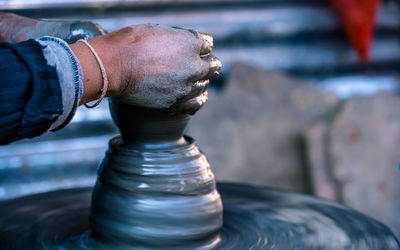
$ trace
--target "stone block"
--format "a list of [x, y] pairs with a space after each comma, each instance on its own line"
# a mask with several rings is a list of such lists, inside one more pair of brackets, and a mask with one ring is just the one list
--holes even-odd
[[328, 134], [326, 148], [330, 161], [331, 172], [340, 193], [339, 201], [379, 220], [391, 227], [397, 236], [400, 236], [400, 218], [398, 214], [400, 210], [400, 174], [399, 164], [400, 160], [400, 97], [387, 93], [381, 93], [374, 96], [353, 98], [345, 102], [333, 120]]
[[236, 64], [232, 69], [226, 87], [218, 98], [211, 99], [193, 118], [189, 126], [188, 134], [196, 138], [199, 146], [205, 153], [218, 180], [242, 182], [284, 188], [304, 192], [308, 191], [307, 171], [304, 163], [303, 146], [303, 131], [314, 122], [330, 113], [338, 103], [337, 97], [333, 94], [323, 93], [311, 84], [279, 74], [242, 64]]
[[312, 193], [317, 196], [327, 199], [335, 201], [339, 201], [337, 183], [333, 180], [330, 166], [329, 165], [329, 156], [327, 153], [326, 141], [329, 129], [329, 121], [319, 121], [314, 124], [308, 128], [305, 134], [307, 151], [307, 159], [309, 174], [310, 185], [312, 189]]

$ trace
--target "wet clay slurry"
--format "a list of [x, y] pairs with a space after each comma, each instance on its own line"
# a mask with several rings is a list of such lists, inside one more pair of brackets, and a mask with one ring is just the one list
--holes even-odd
[[90, 235], [88, 220], [89, 215], [91, 188], [64, 190], [29, 196], [13, 200], [0, 202], [0, 249], [44, 249], [75, 250], [80, 249], [107, 250], [111, 249], [116, 250], [138, 249], [143, 250], [170, 249], [188, 250], [197, 249], [230, 250], [289, 250], [293, 249], [306, 250], [335, 250], [339, 249], [372, 250], [396, 250], [400, 249], [398, 240], [388, 228], [381, 223], [353, 210], [331, 202], [306, 195], [268, 188], [236, 184], [216, 184], [223, 199], [224, 211], [224, 225], [216, 238], [192, 241], [188, 241], [183, 245], [169, 246], [164, 244], [158, 245], [156, 241], [146, 243], [122, 242], [117, 243], [112, 246], [95, 241]]
[[98, 179], [93, 190], [90, 221], [91, 235], [95, 241], [109, 246], [146, 244], [158, 246], [167, 245], [181, 246], [199, 240], [211, 241], [218, 236], [218, 232], [222, 226], [222, 202], [216, 189], [214, 177], [206, 157], [199, 151], [193, 139], [182, 135], [190, 115], [182, 113], [174, 114], [164, 111], [159, 111], [137, 108], [112, 99], [110, 107], [113, 119], [121, 131], [121, 136], [111, 140], [109, 149], [98, 170]]
[[[385, 225], [351, 209], [315, 197], [273, 189], [236, 184], [219, 184], [218, 189], [221, 194], [224, 208], [222, 222], [222, 205], [209, 164], [192, 139], [182, 135], [183, 131], [190, 116], [183, 113], [172, 115], [168, 112], [134, 108], [113, 99], [110, 106], [114, 121], [120, 128], [121, 136], [111, 139], [109, 149], [98, 170], [98, 178], [94, 189], [71, 189], [24, 197], [0, 203], [0, 249], [117, 249], [221, 249], [225, 250], [248, 249], [305, 249], [309, 250], [326, 249], [400, 250], [399, 241]], [[90, 192], [93, 197], [90, 204]]]

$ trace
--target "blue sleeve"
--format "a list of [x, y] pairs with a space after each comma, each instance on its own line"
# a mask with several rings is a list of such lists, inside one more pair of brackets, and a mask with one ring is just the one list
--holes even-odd
[[14, 141], [25, 138], [31, 138], [40, 135], [48, 130], [51, 125], [63, 112], [62, 94], [56, 69], [54, 66], [49, 66], [43, 54], [41, 45], [36, 40], [30, 40], [19, 43], [0, 43], [0, 144], [7, 144]]

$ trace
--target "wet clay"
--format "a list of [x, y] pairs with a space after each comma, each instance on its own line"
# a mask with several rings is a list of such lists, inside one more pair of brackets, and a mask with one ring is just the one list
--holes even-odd
[[5, 250], [48, 249], [73, 250], [86, 249], [106, 250], [149, 249], [172, 249], [187, 250], [198, 249], [245, 250], [249, 249], [260, 250], [284, 250], [288, 249], [325, 250], [347, 249], [368, 250], [384, 249], [389, 250], [400, 250], [400, 244], [389, 228], [377, 221], [358, 212], [335, 203], [302, 194], [269, 188], [236, 184], [218, 183], [217, 187], [223, 199], [224, 211], [224, 224], [217, 237], [209, 240], [188, 241], [185, 245], [153, 245], [159, 241], [140, 243], [116, 243], [113, 247], [93, 240], [90, 236], [88, 221], [89, 213], [91, 188], [58, 191], [25, 197], [9, 201], [0, 202], [0, 249]]
[[108, 151], [98, 170], [98, 179], [93, 190], [90, 220], [91, 236], [97, 242], [113, 247], [123, 244], [130, 245], [147, 244], [157, 246], [169, 245], [174, 246], [180, 246], [199, 241], [212, 241], [218, 237], [218, 233], [222, 225], [222, 203], [216, 188], [215, 180], [206, 157], [200, 152], [192, 138], [182, 135], [190, 116], [184, 113], [172, 114], [168, 112], [133, 107], [113, 98], [110, 104], [110, 110], [114, 121], [120, 129], [121, 135], [111, 140]]

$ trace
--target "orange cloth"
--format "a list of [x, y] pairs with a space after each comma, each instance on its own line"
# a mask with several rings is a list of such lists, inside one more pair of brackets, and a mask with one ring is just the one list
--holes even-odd
[[375, 23], [376, 13], [380, 4], [380, 0], [331, 0], [331, 3], [339, 17], [346, 32], [351, 44], [357, 52], [362, 62], [367, 62], [369, 58], [369, 53], [374, 32], [375, 27]]

